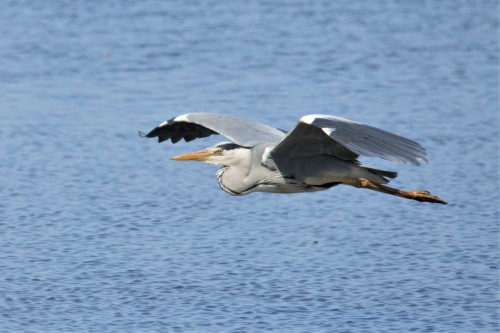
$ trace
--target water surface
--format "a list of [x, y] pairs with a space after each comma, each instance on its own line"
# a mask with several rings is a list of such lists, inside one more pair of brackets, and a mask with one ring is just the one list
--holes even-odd
[[[0, 257], [0, 332], [494, 332], [498, 327], [498, 5], [496, 1], [466, 2], [353, 1], [276, 3], [217, 1], [196, 2], [151, 0], [134, 3], [65, 1], [56, 3], [7, 1], [0, 12], [0, 175], [0, 238], [2, 246]], [[174, 145], [138, 139], [137, 130], [147, 131], [164, 120], [186, 112], [217, 112], [248, 118], [290, 130], [303, 114], [327, 113], [375, 125], [419, 141], [428, 151], [430, 163], [420, 168], [368, 159], [364, 162], [401, 172], [392, 185], [406, 189], [427, 189], [449, 201], [449, 206], [425, 204], [347, 187], [313, 194], [228, 196], [218, 188], [213, 166], [169, 161], [168, 157], [209, 146], [223, 137]]]

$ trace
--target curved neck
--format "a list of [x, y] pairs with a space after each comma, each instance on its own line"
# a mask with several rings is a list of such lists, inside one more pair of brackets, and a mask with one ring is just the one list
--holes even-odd
[[216, 174], [216, 177], [219, 185], [222, 190], [232, 195], [241, 195], [241, 193], [237, 192], [226, 185], [227, 179], [227, 171], [231, 169], [227, 166], [224, 166], [218, 170]]
[[237, 164], [229, 166], [224, 166], [218, 170], [216, 174], [217, 180], [221, 189], [228, 193], [232, 195], [243, 195], [245, 191], [249, 188], [255, 184], [249, 184], [247, 180], [247, 176], [249, 175], [251, 167], [251, 153], [249, 149], [242, 148], [238, 153], [242, 155], [242, 157]]

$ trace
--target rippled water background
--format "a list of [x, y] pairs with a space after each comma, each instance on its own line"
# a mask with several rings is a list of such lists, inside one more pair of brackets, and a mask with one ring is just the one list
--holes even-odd
[[[0, 332], [494, 332], [498, 327], [498, 1], [319, 1], [307, 2], [151, 1], [134, 2], [108, 1], [4, 1], [0, 13], [0, 247]], [[329, 113], [375, 125], [415, 139], [427, 147], [430, 164], [418, 167], [367, 160], [371, 164], [401, 171], [393, 186], [409, 189], [427, 189], [449, 201], [449, 206], [425, 204], [347, 187], [313, 194], [229, 196], [220, 190], [215, 180], [215, 168], [204, 164], [172, 162], [167, 157], [204, 147], [223, 138], [174, 145], [138, 139], [137, 130], [148, 130], [174, 115], [199, 111], [231, 114], [290, 129], [304, 113]]]

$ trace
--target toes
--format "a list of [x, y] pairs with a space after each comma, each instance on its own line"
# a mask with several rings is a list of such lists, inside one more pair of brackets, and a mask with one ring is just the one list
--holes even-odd
[[430, 196], [430, 192], [423, 190], [417, 190], [410, 192], [414, 195], [419, 196]]
[[419, 201], [426, 202], [432, 202], [444, 204], [447, 204], [447, 202], [436, 196], [428, 195], [431, 193], [424, 191], [426, 194], [418, 193], [420, 194], [415, 195], [415, 199]]

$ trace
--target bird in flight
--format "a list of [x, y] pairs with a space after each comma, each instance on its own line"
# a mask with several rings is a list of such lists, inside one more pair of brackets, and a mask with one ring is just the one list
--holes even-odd
[[219, 134], [231, 140], [231, 142], [223, 142], [203, 150], [172, 157], [171, 160], [183, 161], [192, 160], [222, 166], [215, 175], [222, 190], [232, 195], [244, 195], [255, 192], [292, 193], [321, 191], [339, 185], [346, 185], [380, 192], [418, 201], [445, 204], [444, 200], [423, 190], [406, 191], [386, 186], [390, 179], [398, 177], [396, 172], [377, 169], [362, 165], [358, 160], [359, 156], [377, 157], [394, 162], [411, 163], [418, 166], [427, 162], [425, 149], [417, 142], [377, 128], [335, 116], [325, 115], [306, 115], [301, 118], [295, 128], [288, 132], [263, 124], [227, 115], [208, 113], [191, 113], [178, 116], [162, 123], [148, 133], [139, 132], [141, 137], [153, 138], [157, 137], [159, 142], [170, 140], [174, 144], [183, 139], [187, 142], [197, 139]]

